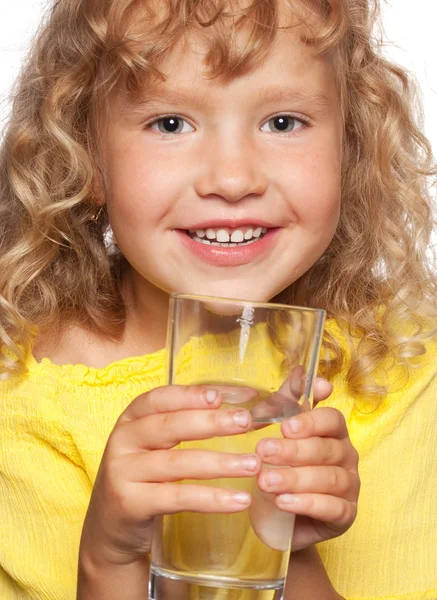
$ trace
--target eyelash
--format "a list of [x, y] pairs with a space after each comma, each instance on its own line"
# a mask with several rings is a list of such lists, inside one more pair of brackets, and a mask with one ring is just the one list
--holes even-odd
[[[310, 127], [312, 123], [310, 119], [301, 114], [285, 113], [281, 112], [271, 116], [267, 120], [263, 122], [262, 126], [275, 119], [281, 117], [285, 117], [290, 119], [301, 124], [301, 126], [297, 129], [306, 129]], [[295, 133], [294, 129], [293, 131], [289, 132], [277, 132], [277, 135], [281, 135], [286, 136], [284, 135]]]
[[[179, 115], [174, 113], [170, 113], [170, 114], [159, 115], [152, 120], [145, 124], [144, 129], [148, 130], [152, 129], [153, 126], [166, 119], [170, 119], [172, 118], [180, 120], [185, 122], [189, 124], [194, 130], [194, 128], [187, 120], [187, 119]], [[162, 135], [170, 136], [173, 133], [169, 132]], [[177, 134], [173, 134], [174, 135], [179, 135]], [[162, 132], [157, 132], [160, 133]]]
[[[262, 123], [261, 127], [274, 119], [281, 117], [286, 117], [301, 124], [302, 125], [298, 129], [311, 127], [311, 123], [310, 119], [301, 114], [279, 113], [272, 116]], [[184, 117], [174, 113], [159, 115], [152, 120], [145, 124], [144, 129], [147, 130], [151, 130], [153, 126], [166, 119], [174, 118], [183, 121], [194, 128]], [[166, 137], [174, 135], [180, 135], [180, 133], [165, 132], [167, 133], [157, 132]], [[285, 136], [286, 135], [294, 132], [294, 130], [290, 132], [276, 132], [277, 135]]]

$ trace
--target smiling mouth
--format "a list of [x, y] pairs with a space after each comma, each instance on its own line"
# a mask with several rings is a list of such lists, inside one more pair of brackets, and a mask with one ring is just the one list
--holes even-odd
[[226, 227], [191, 230], [186, 230], [187, 235], [194, 241], [201, 244], [215, 246], [224, 248], [241, 247], [253, 244], [261, 240], [267, 232], [267, 228], [254, 225], [234, 229]]

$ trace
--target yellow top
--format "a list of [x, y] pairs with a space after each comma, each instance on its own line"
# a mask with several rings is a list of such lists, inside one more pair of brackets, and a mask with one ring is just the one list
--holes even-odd
[[[82, 524], [104, 446], [117, 418], [132, 399], [144, 392], [162, 384], [164, 377], [164, 350], [147, 356], [122, 360], [100, 370], [78, 365], [56, 366], [45, 358], [40, 364], [30, 357], [28, 375], [14, 382], [0, 381], [0, 600], [75, 600], [77, 555]], [[358, 518], [348, 533], [318, 546], [335, 589], [350, 600], [435, 600], [437, 596], [437, 448], [435, 432], [437, 420], [437, 343], [430, 343], [426, 356], [407, 379], [401, 369], [393, 368], [390, 372], [393, 390], [376, 411], [365, 413], [348, 393], [342, 377], [335, 377], [333, 396], [323, 404], [337, 407], [346, 415], [352, 440], [361, 455], [360, 470], [362, 485]]]

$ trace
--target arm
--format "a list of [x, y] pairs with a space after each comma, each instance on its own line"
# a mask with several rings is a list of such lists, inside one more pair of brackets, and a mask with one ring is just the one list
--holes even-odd
[[302, 550], [292, 553], [290, 563], [284, 595], [284, 600], [315, 600], [345, 600], [334, 589], [331, 584], [322, 562], [315, 547], [313, 546]]
[[115, 598], [123, 598], [123, 600], [144, 600], [147, 596], [149, 573], [149, 563], [146, 557], [125, 565], [103, 564], [96, 562], [89, 556], [86, 550], [81, 550], [79, 560], [77, 600], [93, 600], [97, 598], [101, 600], [109, 600]]
[[251, 499], [237, 490], [193, 484], [190, 480], [198, 480], [251, 476], [260, 469], [260, 461], [248, 465], [239, 454], [225, 454], [213, 451], [174, 449], [182, 440], [210, 439], [218, 436], [238, 434], [251, 428], [250, 414], [241, 422], [241, 410], [217, 411], [223, 396], [214, 390], [208, 395], [209, 388], [170, 386], [155, 389], [136, 398], [119, 418], [108, 440], [100, 465], [83, 528], [79, 556], [79, 568], [77, 600], [143, 600], [147, 596], [148, 580], [148, 566], [145, 557], [151, 548], [152, 528], [155, 517], [188, 511], [206, 513], [233, 513], [245, 510]]

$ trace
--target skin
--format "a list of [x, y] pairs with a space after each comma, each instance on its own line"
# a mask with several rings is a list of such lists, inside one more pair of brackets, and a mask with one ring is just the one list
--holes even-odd
[[[359, 486], [357, 471], [357, 455], [350, 442], [343, 416], [337, 410], [322, 408], [299, 416], [282, 424], [283, 440], [274, 440], [279, 451], [270, 455], [269, 446], [273, 440], [263, 440], [257, 447], [256, 468], [247, 468], [244, 460], [250, 456], [198, 451], [194, 462], [191, 451], [172, 450], [182, 440], [199, 439], [243, 433], [252, 427], [250, 413], [241, 410], [217, 411], [226, 389], [220, 390], [205, 386], [188, 387], [170, 386], [156, 389], [137, 398], [120, 417], [109, 439], [94, 488], [82, 535], [79, 566], [78, 600], [97, 598], [116, 598], [129, 585], [132, 600], [142, 598], [148, 582], [147, 565], [143, 556], [151, 550], [152, 523], [155, 516], [184, 511], [231, 513], [247, 509], [251, 499], [243, 500], [231, 490], [175, 483], [182, 478], [200, 479], [255, 476], [262, 490], [277, 494], [276, 503], [281, 509], [297, 514], [293, 547], [300, 550], [287, 583], [285, 599], [312, 597], [315, 592], [323, 600], [340, 598], [331, 586], [316, 553], [307, 549], [309, 545], [342, 534], [354, 520]], [[288, 467], [276, 470], [284, 476], [284, 483], [270, 486], [261, 472], [261, 463]], [[316, 395], [320, 400], [331, 393], [330, 384], [324, 380], [317, 380]], [[296, 501], [292, 503], [283, 500], [291, 492]]]
[[[257, 69], [226, 84], [205, 75], [201, 42], [175, 50], [161, 67], [169, 79], [145, 90], [143, 103], [133, 107], [122, 100], [114, 104], [104, 141], [105, 196], [112, 228], [118, 244], [131, 267], [127, 280], [127, 289], [135, 314], [161, 313], [169, 291], [268, 301], [306, 272], [324, 252], [335, 232], [340, 210], [342, 129], [341, 110], [332, 67], [326, 59], [312, 56], [293, 30], [281, 33], [267, 60]], [[178, 242], [175, 230], [187, 228], [195, 222], [213, 219], [235, 219], [264, 220], [280, 228], [273, 249], [250, 263], [233, 267], [219, 267], [197, 260]], [[159, 115], [174, 114], [184, 119], [184, 132], [174, 135], [161, 133], [153, 123]], [[280, 134], [269, 131], [268, 118], [278, 114], [290, 114], [296, 118], [294, 132]], [[311, 96], [326, 95], [323, 105]], [[176, 93], [189, 95], [188, 99], [173, 99]], [[286, 98], [297, 91], [303, 93], [301, 98]]]
[[[115, 101], [103, 148], [105, 168], [105, 197], [116, 241], [129, 263], [125, 291], [128, 306], [127, 341], [118, 345], [115, 352], [108, 344], [104, 350], [105, 361], [134, 353], [136, 343], [140, 354], [163, 346], [169, 291], [236, 297], [266, 302], [306, 272], [323, 253], [333, 237], [339, 217], [342, 127], [340, 106], [330, 62], [310, 54], [293, 30], [282, 32], [263, 65], [225, 85], [205, 77], [201, 46], [196, 41], [183, 53], [176, 50], [162, 66], [169, 79], [153, 88], [148, 102], [134, 107]], [[345, 532], [355, 519], [359, 485], [357, 453], [351, 445], [343, 416], [332, 408], [320, 408], [282, 423], [283, 440], [262, 440], [255, 451], [255, 467], [246, 468], [243, 456], [200, 451], [194, 462], [190, 452], [172, 449], [181, 441], [239, 434], [251, 428], [251, 415], [244, 410], [220, 411], [221, 391], [213, 388], [172, 386], [153, 390], [135, 399], [121, 416], [108, 440], [84, 525], [80, 554], [78, 599], [144, 597], [148, 576], [143, 555], [150, 551], [153, 519], [158, 515], [187, 510], [205, 512], [237, 512], [249, 508], [251, 497], [241, 498], [229, 490], [175, 483], [181, 480], [255, 476], [261, 489], [275, 495], [279, 508], [297, 514], [293, 548], [306, 558], [301, 563], [310, 567], [311, 581], [298, 576], [286, 599], [300, 591], [300, 598], [313, 597], [318, 584], [318, 599], [337, 598], [316, 555], [305, 554], [307, 547]], [[244, 265], [217, 267], [199, 260], [184, 248], [174, 230], [187, 228], [192, 214], [198, 219], [227, 218], [270, 219], [279, 230], [269, 252]], [[277, 114], [289, 114], [306, 122], [285, 135], [266, 130], [266, 123]], [[169, 135], [158, 130], [156, 119], [170, 112], [190, 124], [179, 134]], [[316, 382], [316, 400], [327, 398], [332, 388], [324, 380]], [[268, 481], [269, 472], [261, 472], [261, 462], [276, 466], [277, 483]], [[191, 99], [175, 100], [174, 91], [191, 93]], [[266, 96], [279, 87], [283, 97], [267, 100]], [[302, 96], [292, 99], [288, 90], [299, 88]], [[90, 354], [97, 343], [90, 337], [88, 347]], [[324, 94], [324, 103], [314, 100]]]

